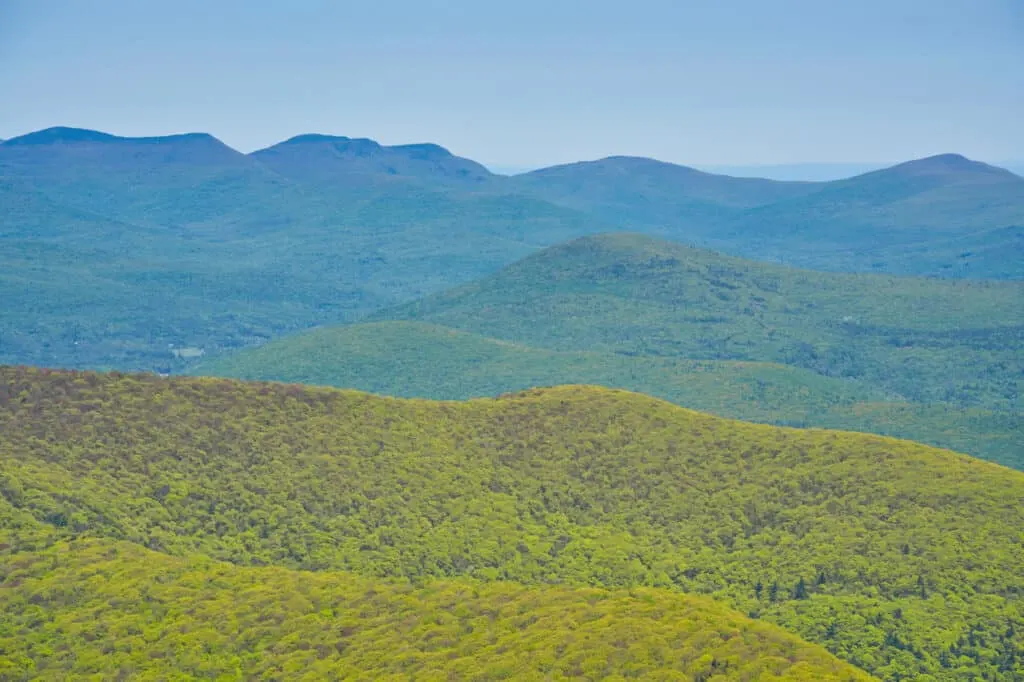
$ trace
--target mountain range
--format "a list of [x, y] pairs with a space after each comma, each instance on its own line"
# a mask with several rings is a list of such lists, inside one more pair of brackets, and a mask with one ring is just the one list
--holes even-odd
[[1024, 275], [1024, 180], [1013, 174], [952, 155], [929, 158], [837, 182], [805, 183], [727, 177], [646, 159], [618, 157], [503, 177], [432, 144], [385, 147], [370, 140], [304, 134], [253, 154], [241, 154], [206, 133], [131, 139], [73, 128], [54, 128], [7, 140], [0, 147], [0, 292], [7, 308], [0, 320], [0, 361], [60, 366], [175, 371], [186, 365], [181, 358], [246, 346], [319, 324], [343, 322], [486, 275], [539, 249], [583, 235], [628, 229], [740, 255], [825, 270], [870, 271], [952, 277], [1017, 279]]
[[0, 611], [0, 679], [310, 679], [824, 681], [1017, 682], [1024, 678], [1024, 404], [1024, 178], [950, 153], [823, 183], [720, 175], [646, 158], [618, 156], [503, 176], [432, 143], [388, 146], [369, 140], [307, 133], [246, 155], [203, 133], [132, 139], [75, 128], [53, 128], [0, 142]]

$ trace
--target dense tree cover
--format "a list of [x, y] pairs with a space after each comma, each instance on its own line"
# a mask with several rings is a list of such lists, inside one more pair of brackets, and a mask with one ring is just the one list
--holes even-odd
[[932, 159], [836, 183], [788, 183], [717, 176], [645, 159], [609, 159], [510, 178], [495, 175], [434, 145], [383, 147], [371, 141], [306, 135], [246, 156], [206, 134], [153, 138], [121, 138], [91, 131], [53, 129], [0, 143], [0, 295], [6, 306], [0, 321], [0, 362], [57, 366], [174, 371], [188, 364], [173, 351], [197, 347], [211, 355], [319, 324], [345, 322], [377, 309], [472, 280], [539, 249], [574, 237], [617, 229], [630, 229], [742, 255], [824, 269], [998, 278], [1024, 278], [1024, 179], [977, 164]]
[[8, 368], [0, 371], [0, 495], [10, 507], [0, 522], [17, 551], [43, 551], [57, 539], [97, 537], [126, 541], [179, 556], [197, 552], [233, 562], [421, 579], [449, 576], [610, 587], [648, 586], [710, 595], [745, 613], [785, 628], [886, 680], [1018, 680], [1024, 671], [1024, 473], [915, 443], [853, 433], [786, 429], [724, 420], [626, 391], [570, 386], [462, 403], [391, 399], [350, 391], [216, 380], [94, 374]]
[[540, 348], [601, 351], [648, 356], [780, 362], [830, 376], [860, 379], [906, 400], [1020, 410], [1024, 383], [1024, 283], [955, 281], [812, 272], [742, 260], [639, 235], [609, 234], [583, 238], [545, 250], [478, 281], [376, 314], [374, 318], [419, 320]]
[[354, 388], [384, 395], [448, 400], [490, 396], [534, 387], [564, 384], [591, 384], [631, 390], [662, 398], [689, 408], [744, 420], [804, 427], [839, 428], [905, 438], [966, 453], [1024, 470], [1024, 420], [1018, 412], [896, 402], [889, 393], [858, 380], [824, 376], [806, 369], [761, 362], [692, 360], [598, 352], [575, 352], [538, 349], [425, 323], [393, 321], [318, 328], [204, 362], [190, 369], [191, 374]]
[[175, 558], [127, 543], [93, 539], [58, 543], [40, 552], [0, 551], [0, 679], [177, 679], [350, 680], [381, 679], [464, 680], [556, 680], [579, 679], [825, 681], [854, 682], [873, 678], [775, 626], [752, 620], [709, 599], [654, 589], [611, 590], [444, 580], [414, 585], [335, 572], [308, 573], [279, 568], [243, 568], [201, 557]]

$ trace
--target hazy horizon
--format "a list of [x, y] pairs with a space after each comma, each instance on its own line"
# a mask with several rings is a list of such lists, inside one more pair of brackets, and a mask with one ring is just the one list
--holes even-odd
[[130, 137], [204, 131], [248, 153], [305, 131], [372, 138], [386, 144], [430, 141], [495, 167], [536, 167], [615, 155], [646, 156], [697, 167], [814, 164], [885, 164], [950, 152], [997, 164], [1024, 157], [1024, 135], [1017, 119], [1024, 106], [1024, 8], [1011, 0], [874, 0], [857, 4], [783, 0], [770, 6], [751, 0], [685, 5], [665, 0], [640, 0], [625, 11], [620, 3], [528, 0], [499, 8], [468, 2], [393, 0], [361, 4], [303, 0], [284, 10], [228, 0], [213, 5], [189, 0], [161, 7], [129, 1], [12, 0], [0, 6], [0, 86], [11, 105], [0, 110], [0, 139], [56, 125], [83, 127]]
[[[742, 177], [756, 177], [777, 180], [802, 181], [825, 181], [842, 179], [885, 168], [914, 159], [900, 159], [881, 162], [807, 161], [782, 164], [761, 163], [747, 164], [690, 164], [678, 161], [674, 163], [691, 167], [709, 173]], [[492, 163], [479, 159], [473, 159], [495, 174], [510, 176], [550, 167], [543, 164], [506, 165], [501, 163]], [[1009, 160], [995, 161], [984, 159], [971, 159], [1009, 170], [1024, 177], [1024, 161]], [[187, 131], [162, 135], [130, 136], [120, 136], [115, 131], [88, 129], [98, 132], [131, 139], [172, 136], [180, 134], [209, 134], [219, 140], [218, 136], [208, 131]], [[44, 130], [38, 129], [8, 138], [0, 138], [0, 145], [7, 140]], [[435, 140], [422, 139], [398, 144], [431, 143]], [[591, 159], [576, 159], [577, 162], [593, 161], [602, 156]], [[76, 126], [56, 126], [65, 128], [82, 129]], [[247, 154], [257, 150], [236, 150]]]

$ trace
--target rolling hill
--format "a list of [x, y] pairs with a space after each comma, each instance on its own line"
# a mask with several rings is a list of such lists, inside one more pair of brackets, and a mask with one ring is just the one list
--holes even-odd
[[909, 439], [962, 452], [1024, 471], [1024, 421], [1019, 413], [897, 402], [886, 392], [857, 381], [823, 376], [809, 370], [761, 362], [690, 360], [581, 351], [554, 351], [534, 348], [424, 323], [395, 321], [320, 328], [202, 362], [188, 370], [190, 374], [352, 388], [385, 395], [448, 400], [491, 396], [534, 387], [573, 383], [593, 384], [645, 393], [687, 407], [727, 417], [768, 423], [861, 431]]
[[826, 376], [856, 379], [906, 400], [1020, 411], [1023, 368], [1020, 349], [1024, 339], [1024, 285], [1013, 282], [979, 282], [813, 272], [744, 260], [635, 234], [610, 234], [582, 238], [542, 251], [475, 282], [373, 315], [371, 319], [422, 321], [524, 345], [560, 351], [584, 350], [670, 358], [775, 362], [810, 370]]
[[310, 573], [271, 568], [242, 568], [200, 557], [174, 558], [124, 542], [82, 540], [54, 545], [43, 552], [0, 552], [8, 569], [0, 569], [0, 648], [0, 678], [139, 675], [162, 678], [279, 679], [610, 679], [823, 680], [851, 682], [873, 678], [781, 629], [751, 619], [706, 599], [655, 589], [614, 590], [447, 581], [417, 586], [336, 572]]
[[[351, 391], [218, 380], [2, 368], [0, 377], [0, 520], [8, 550], [46, 555], [12, 565], [30, 578], [38, 560], [55, 568], [119, 554], [101, 547], [69, 556], [59, 542], [126, 542], [182, 558], [197, 553], [236, 564], [336, 571], [422, 581], [433, 577], [613, 588], [643, 586], [708, 595], [754, 618], [785, 628], [883, 679], [1014, 680], [1024, 673], [1024, 570], [1024, 473], [907, 441], [842, 432], [785, 429], [724, 420], [636, 394], [592, 387], [569, 386], [461, 403], [390, 399]], [[91, 572], [82, 599], [131, 614], [139, 602], [104, 598], [103, 570]], [[309, 613], [306, 632], [321, 627], [311, 595], [323, 583], [310, 581], [305, 599], [281, 607]], [[15, 593], [59, 600], [81, 596], [59, 580], [47, 590]], [[160, 629], [138, 630], [127, 624], [120, 633], [158, 642]], [[201, 589], [216, 590], [250, 578], [234, 573]], [[172, 591], [161, 587], [142, 595], [157, 602]]]

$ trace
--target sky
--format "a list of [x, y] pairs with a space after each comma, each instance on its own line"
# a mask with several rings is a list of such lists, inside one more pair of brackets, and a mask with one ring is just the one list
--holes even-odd
[[620, 154], [648, 156], [678, 163], [729, 166], [809, 163], [881, 163], [955, 151], [990, 163], [1024, 158], [1024, 0], [510, 0], [290, 0], [286, 3], [243, 0], [0, 0], [0, 139], [60, 124], [131, 136], [205, 131], [247, 152], [298, 134], [313, 132], [372, 138], [387, 144], [431, 141], [495, 167], [526, 168]]

